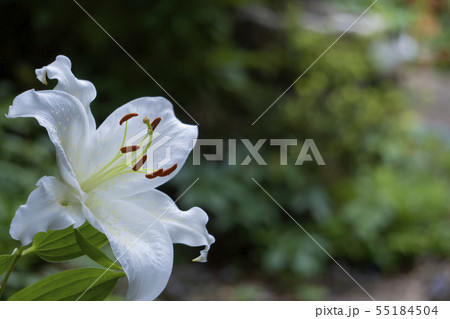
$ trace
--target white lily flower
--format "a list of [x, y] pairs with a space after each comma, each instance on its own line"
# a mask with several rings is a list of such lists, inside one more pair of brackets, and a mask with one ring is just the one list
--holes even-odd
[[[38, 79], [45, 84], [48, 77], [59, 81], [54, 89], [42, 91], [29, 90], [15, 98], [7, 116], [8, 118], [33, 117], [46, 129], [56, 149], [59, 178], [45, 176], [38, 181], [37, 188], [30, 195], [26, 204], [19, 207], [11, 224], [10, 235], [25, 245], [29, 245], [38, 232], [63, 229], [70, 226], [79, 227], [87, 220], [97, 229], [106, 235], [129, 280], [128, 300], [153, 300], [160, 294], [167, 284], [173, 266], [173, 243], [181, 243], [191, 246], [206, 246], [194, 261], [206, 262], [208, 250], [214, 239], [207, 231], [208, 216], [202, 209], [195, 207], [182, 212], [169, 197], [155, 188], [172, 178], [183, 165], [192, 149], [198, 134], [197, 126], [183, 124], [175, 117], [172, 104], [162, 97], [145, 97], [134, 100], [117, 109], [97, 128], [89, 106], [96, 96], [96, 89], [91, 82], [77, 79], [71, 72], [71, 62], [66, 56], [58, 56], [53, 63], [36, 71]], [[137, 139], [132, 145], [128, 145], [129, 137]], [[167, 157], [171, 162], [158, 167]]]

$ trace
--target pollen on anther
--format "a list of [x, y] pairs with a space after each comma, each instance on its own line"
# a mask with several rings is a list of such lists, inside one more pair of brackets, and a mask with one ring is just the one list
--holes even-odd
[[177, 164], [174, 164], [173, 166], [163, 171], [159, 176], [162, 177], [170, 175], [170, 174], [176, 170], [177, 166]]
[[128, 114], [123, 117], [122, 118], [119, 123], [121, 125], [126, 121], [127, 121], [132, 118], [138, 116], [138, 114], [136, 113], [130, 113]]
[[148, 174], [147, 174], [144, 176], [148, 179], [152, 179], [157, 177], [160, 176], [161, 173], [163, 173], [163, 169], [160, 169], [152, 173]]
[[155, 130], [158, 125], [161, 121], [161, 117], [158, 117], [154, 119], [151, 124], [152, 130]]
[[134, 171], [138, 171], [145, 163], [147, 159], [147, 155], [145, 155], [133, 166], [132, 170]]
[[141, 147], [137, 145], [133, 145], [131, 146], [126, 146], [121, 148], [120, 151], [123, 153], [133, 152], [139, 149]]

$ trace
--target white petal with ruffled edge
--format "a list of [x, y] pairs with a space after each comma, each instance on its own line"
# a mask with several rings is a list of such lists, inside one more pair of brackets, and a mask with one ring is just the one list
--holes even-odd
[[157, 221], [155, 217], [143, 209], [131, 202], [102, 198], [91, 193], [86, 204], [93, 216], [87, 216], [90, 223], [107, 236], [114, 254], [122, 266], [129, 281], [129, 288], [127, 294], [127, 300], [153, 300], [161, 293], [166, 286], [172, 270], [173, 258], [173, 248], [171, 239], [163, 225]]
[[[200, 207], [194, 207], [186, 211], [180, 210], [171, 198], [159, 190], [153, 190], [137, 193], [130, 190], [128, 194], [124, 193], [119, 198], [137, 205], [155, 217], [166, 229], [170, 236], [173, 243], [178, 243], [196, 247], [201, 246], [205, 246], [198, 257], [193, 261], [200, 262], [206, 262], [208, 253], [210, 247], [215, 241], [214, 237], [208, 233], [206, 226], [208, 219], [207, 215]], [[110, 196], [106, 193], [102, 192], [104, 196]]]
[[77, 179], [82, 176], [76, 176], [74, 171], [82, 173], [85, 167], [89, 165], [88, 159], [90, 151], [90, 140], [88, 134], [88, 119], [83, 107], [78, 99], [64, 92], [58, 91], [38, 91], [30, 90], [21, 94], [15, 98], [7, 116], [8, 118], [29, 117], [35, 118], [39, 124], [47, 129], [48, 134], [56, 149], [57, 160], [60, 177], [66, 182], [80, 192], [80, 187]]
[[38, 188], [31, 193], [26, 204], [19, 207], [12, 221], [10, 229], [10, 233], [13, 238], [21, 241], [22, 245], [27, 245], [32, 242], [35, 235], [40, 232], [44, 232], [48, 230], [58, 230], [63, 229], [72, 225], [76, 228], [82, 225], [86, 219], [82, 212], [81, 203], [73, 200], [69, 195], [70, 191], [66, 185], [53, 177], [42, 177], [37, 184]]
[[59, 80], [54, 90], [62, 91], [72, 95], [79, 100], [84, 107], [87, 115], [91, 131], [95, 130], [96, 128], [95, 120], [91, 112], [90, 103], [96, 98], [96, 90], [94, 85], [90, 81], [77, 79], [73, 74], [71, 70], [71, 63], [70, 59], [62, 55], [56, 57], [54, 62], [42, 68], [36, 70], [36, 75], [39, 80], [47, 86], [47, 78]]
[[170, 175], [149, 180], [145, 178], [143, 174], [132, 173], [130, 164], [130, 173], [118, 175], [100, 187], [109, 191], [112, 198], [132, 189], [147, 190], [155, 188], [171, 179], [181, 169], [193, 147], [198, 135], [198, 130], [197, 126], [184, 124], [175, 117], [172, 104], [167, 100], [161, 97], [145, 97], [130, 102], [115, 110], [98, 129], [95, 134], [93, 151], [91, 155], [90, 164], [87, 168], [91, 174], [100, 169], [105, 164], [115, 157], [121, 146], [124, 137], [125, 123], [120, 127], [119, 123], [122, 117], [130, 113], [136, 113], [140, 115], [132, 118], [127, 123], [127, 145], [137, 144], [147, 131], [147, 126], [141, 121], [147, 116], [151, 121], [160, 116], [161, 120], [155, 131], [152, 144], [147, 153], [148, 159], [145, 165], [149, 170], [166, 169], [177, 163], [177, 169]]

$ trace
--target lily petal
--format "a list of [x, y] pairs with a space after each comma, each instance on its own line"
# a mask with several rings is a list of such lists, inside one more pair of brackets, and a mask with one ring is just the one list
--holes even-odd
[[171, 274], [173, 262], [173, 247], [170, 237], [162, 224], [157, 221], [155, 217], [133, 203], [121, 200], [113, 200], [102, 198], [90, 193], [86, 205], [92, 214], [88, 219], [92, 225], [107, 236], [114, 254], [122, 266], [129, 281], [129, 287], [127, 295], [127, 300], [153, 300], [163, 291]]
[[29, 117], [33, 117], [38, 121], [40, 125], [46, 128], [51, 141], [55, 144], [59, 172], [61, 179], [70, 185], [81, 193], [81, 191], [75, 171], [81, 174], [89, 163], [87, 161], [90, 147], [88, 131], [88, 120], [84, 108], [78, 99], [71, 95], [61, 91], [38, 91], [30, 90], [21, 94], [15, 98], [7, 116], [8, 118]]
[[42, 177], [37, 184], [38, 188], [31, 193], [26, 204], [19, 207], [11, 223], [10, 233], [13, 238], [21, 241], [23, 246], [27, 245], [32, 242], [35, 235], [40, 232], [63, 229], [72, 225], [76, 228], [82, 225], [86, 220], [82, 212], [81, 203], [74, 201], [68, 195], [70, 190], [65, 184], [52, 177]]
[[47, 78], [59, 80], [54, 89], [65, 92], [72, 95], [78, 99], [84, 107], [88, 118], [91, 130], [95, 130], [96, 128], [95, 120], [90, 109], [90, 104], [95, 98], [97, 93], [94, 85], [90, 82], [86, 80], [80, 80], [75, 77], [71, 70], [71, 63], [70, 59], [62, 55], [56, 57], [54, 62], [42, 68], [36, 70], [36, 75], [39, 80], [47, 86]]
[[211, 245], [215, 242], [215, 238], [209, 234], [206, 228], [208, 217], [206, 213], [199, 207], [194, 207], [186, 211], [180, 210], [171, 198], [159, 190], [151, 190], [149, 191], [136, 194], [122, 198], [123, 199], [141, 207], [154, 216], [166, 229], [170, 236], [173, 243], [179, 243], [195, 247], [200, 246], [205, 246], [205, 249], [201, 251], [200, 256], [193, 260], [197, 262], [206, 262], [209, 249]]
[[108, 163], [119, 151], [124, 136], [125, 124], [120, 127], [119, 123], [122, 117], [131, 113], [140, 114], [127, 122], [127, 145], [134, 144], [147, 133], [147, 126], [142, 122], [146, 116], [152, 120], [160, 116], [161, 120], [155, 131], [152, 144], [147, 153], [148, 157], [145, 167], [155, 171], [160, 168], [166, 169], [177, 163], [177, 169], [168, 176], [151, 179], [146, 179], [143, 174], [133, 173], [122, 174], [110, 180], [100, 187], [107, 189], [112, 197], [132, 189], [143, 191], [155, 188], [171, 179], [181, 169], [193, 147], [198, 135], [197, 126], [184, 124], [175, 117], [172, 104], [164, 98], [160, 97], [151, 98], [147, 97], [134, 100], [124, 105], [113, 112], [98, 129], [95, 136], [94, 147], [91, 163], [91, 171], [98, 170], [104, 163]]

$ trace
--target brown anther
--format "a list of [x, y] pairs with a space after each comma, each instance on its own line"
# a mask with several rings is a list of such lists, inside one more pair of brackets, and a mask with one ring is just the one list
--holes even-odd
[[153, 131], [155, 130], [158, 125], [161, 121], [161, 117], [158, 117], [152, 121], [151, 126]]
[[145, 155], [133, 166], [132, 170], [135, 171], [137, 171], [143, 166], [147, 159], [147, 155]]
[[160, 169], [152, 173], [148, 174], [145, 175], [146, 178], [151, 179], [155, 178], [159, 176], [160, 176], [161, 173], [163, 173], [163, 169]]
[[122, 118], [119, 123], [121, 125], [126, 121], [134, 117], [138, 116], [138, 114], [136, 113], [130, 113], [128, 114], [123, 117]]
[[139, 149], [141, 147], [137, 145], [133, 145], [131, 146], [126, 146], [121, 148], [120, 151], [123, 153], [133, 152]]
[[174, 164], [173, 166], [163, 171], [159, 176], [162, 177], [170, 175], [170, 174], [176, 170], [177, 166], [177, 164]]

